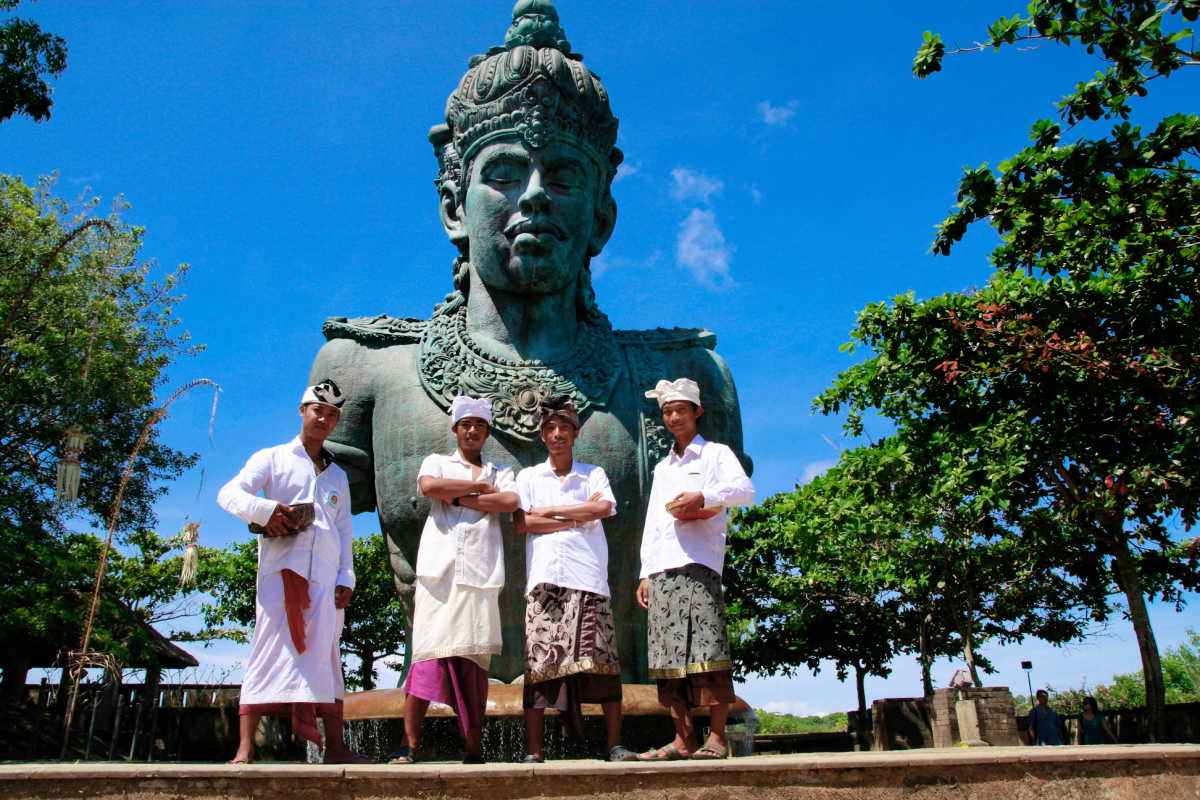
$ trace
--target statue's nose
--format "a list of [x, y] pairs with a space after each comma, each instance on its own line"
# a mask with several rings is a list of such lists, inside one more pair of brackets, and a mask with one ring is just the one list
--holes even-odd
[[528, 182], [518, 201], [519, 209], [524, 213], [544, 212], [548, 211], [550, 198], [545, 188], [540, 170], [534, 169], [530, 171]]

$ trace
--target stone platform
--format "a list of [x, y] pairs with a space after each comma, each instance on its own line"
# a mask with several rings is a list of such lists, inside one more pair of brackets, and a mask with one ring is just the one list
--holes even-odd
[[714, 762], [676, 762], [657, 764], [610, 764], [597, 761], [558, 761], [541, 765], [428, 763], [405, 766], [360, 765], [336, 766], [274, 763], [232, 766], [205, 764], [0, 764], [0, 797], [61, 799], [85, 797], [106, 800], [212, 799], [225, 798], [350, 800], [401, 797], [482, 800], [625, 798], [664, 800], [774, 800], [896, 800], [909, 797], [927, 800], [1030, 800], [1037, 797], [1058, 800], [1169, 800], [1200, 797], [1200, 745], [1118, 745], [1085, 747], [933, 749], [881, 753], [760, 756]]
[[[387, 719], [402, 719], [406, 695], [401, 688], [388, 688], [346, 694], [344, 704], [344, 716], [346, 720]], [[626, 717], [635, 716], [663, 716], [667, 712], [658, 701], [656, 684], [623, 684], [622, 689], [622, 715]], [[487, 716], [522, 718], [523, 712], [522, 703], [523, 685], [494, 683], [489, 685], [486, 712]], [[428, 717], [453, 717], [455, 712], [449, 707], [438, 702], [429, 706]], [[603, 713], [600, 704], [585, 704], [581, 705], [583, 715], [599, 716]], [[739, 697], [729, 708], [731, 713], [746, 712], [751, 708]], [[705, 716], [709, 712], [705, 706], [695, 710], [695, 716]], [[546, 711], [552, 716], [556, 713], [552, 708]]]

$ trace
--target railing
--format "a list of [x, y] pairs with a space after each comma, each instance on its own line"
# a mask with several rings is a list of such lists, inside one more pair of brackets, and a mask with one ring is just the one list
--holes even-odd
[[[225, 684], [132, 684], [82, 683], [79, 687], [71, 731], [63, 731], [68, 688], [44, 680], [39, 684], [26, 685], [28, 701], [18, 734], [4, 741], [0, 759], [38, 759], [58, 757], [64, 736], [68, 738], [70, 754], [73, 758], [134, 761], [179, 760], [182, 749], [189, 749], [188, 759], [203, 759], [207, 754], [183, 746], [199, 738], [225, 749], [231, 731], [236, 736], [238, 699], [241, 686]], [[203, 745], [202, 751], [214, 749]], [[196, 737], [197, 728], [204, 734]]]

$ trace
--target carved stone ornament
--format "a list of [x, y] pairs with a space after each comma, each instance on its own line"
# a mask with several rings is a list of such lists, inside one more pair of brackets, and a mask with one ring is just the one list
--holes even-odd
[[435, 315], [426, 325], [418, 359], [420, 380], [427, 394], [443, 409], [448, 408], [454, 397], [461, 394], [492, 399], [493, 426], [499, 431], [522, 441], [530, 442], [538, 440], [537, 410], [542, 399], [565, 394], [572, 398], [582, 419], [592, 407], [605, 408], [618, 378], [622, 359], [611, 330], [601, 325], [581, 322], [576, 348], [566, 358], [553, 362], [502, 359], [489, 354], [471, 338], [467, 329], [465, 309], [459, 308], [449, 313]]

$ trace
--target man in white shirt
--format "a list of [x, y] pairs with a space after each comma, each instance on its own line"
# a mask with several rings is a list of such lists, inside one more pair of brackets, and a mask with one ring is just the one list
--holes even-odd
[[415, 571], [413, 636], [410, 645], [412, 657], [404, 688], [407, 696], [404, 715], [405, 743], [388, 757], [390, 763], [413, 763], [418, 757], [420, 727], [431, 700], [449, 705], [457, 712], [465, 743], [465, 763], [482, 763], [482, 730], [486, 705], [490, 657], [502, 651], [499, 595], [504, 583], [503, 545], [499, 514], [516, 511], [518, 502], [512, 468], [483, 460], [482, 448], [489, 435], [492, 418], [490, 400], [458, 396], [451, 402], [451, 427], [458, 449], [451, 455], [431, 454], [421, 464], [418, 480], [420, 493], [432, 501], [420, 541]]
[[291, 442], [255, 452], [238, 474], [218, 492], [218, 505], [260, 531], [256, 588], [256, 613], [251, 654], [244, 672], [239, 708], [239, 748], [231, 764], [248, 763], [252, 760], [254, 735], [262, 714], [290, 716], [294, 732], [321, 747], [321, 737], [315, 721], [319, 713], [326, 727], [325, 761], [344, 762], [363, 759], [347, 751], [343, 742], [343, 680], [339, 649], [344, 613], [356, 586], [352, 560], [352, 530], [348, 479], [322, 444], [338, 422], [343, 397], [335, 382], [327, 379], [307, 388], [300, 401], [301, 433]]
[[[650, 676], [657, 679], [659, 700], [671, 713], [677, 736], [670, 744], [640, 754], [640, 760], [709, 759], [726, 758], [725, 726], [729, 703], [735, 700], [732, 685], [730, 651], [721, 583], [726, 535], [726, 507], [748, 505], [754, 501], [754, 488], [733, 451], [725, 445], [707, 441], [697, 433], [697, 421], [703, 413], [698, 384], [689, 378], [660, 382], [645, 395], [657, 399], [665, 426], [675, 439], [671, 452], [655, 466], [641, 548], [641, 568], [636, 600], [648, 611], [648, 663]], [[706, 742], [696, 750], [690, 708], [707, 706], [710, 713], [710, 734]]]
[[601, 703], [606, 722], [608, 761], [634, 760], [638, 755], [621, 744], [621, 679], [608, 580], [608, 543], [600, 520], [615, 515], [615, 499], [603, 468], [574, 461], [573, 446], [579, 432], [580, 419], [571, 397], [565, 395], [542, 401], [539, 410], [540, 436], [548, 451], [548, 461], [523, 469], [516, 478], [521, 510], [517, 517], [517, 533], [526, 533], [526, 659], [523, 700], [527, 745], [526, 763], [542, 763], [544, 708], [553, 707], [566, 714], [570, 731], [583, 741], [581, 703]]

